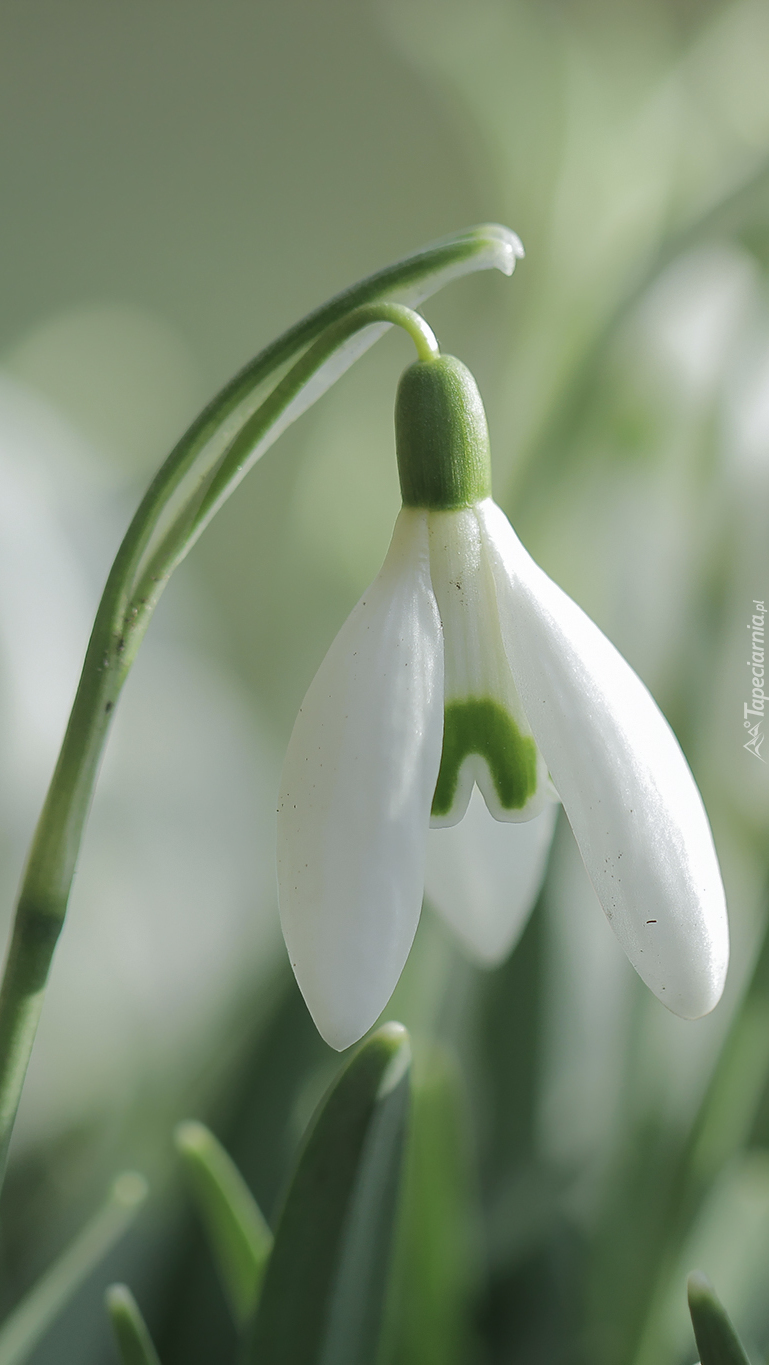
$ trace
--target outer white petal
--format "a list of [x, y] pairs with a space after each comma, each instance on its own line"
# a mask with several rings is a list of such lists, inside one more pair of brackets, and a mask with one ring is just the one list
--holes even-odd
[[675, 1014], [694, 1019], [712, 1010], [722, 992], [728, 960], [728, 929], [723, 888], [708, 821], [700, 796], [677, 741], [650, 694], [627, 663], [588, 617], [540, 570], [521, 545], [501, 510], [488, 500], [479, 507], [494, 563], [506, 646], [521, 700], [573, 829], [588, 872], [606, 914], [630, 960], [648, 986]]
[[499, 822], [490, 815], [480, 791], [475, 787], [462, 822], [450, 827], [429, 830], [424, 890], [433, 907], [442, 915], [471, 957], [488, 968], [506, 959], [522, 933], [540, 890], [554, 830], [558, 806], [551, 804], [531, 821], [520, 823]]
[[384, 1008], [404, 966], [417, 926], [422, 901], [426, 836], [441, 750], [443, 707], [443, 647], [439, 615], [430, 582], [426, 514], [406, 508], [400, 513], [384, 566], [337, 636], [310, 687], [295, 724], [283, 769], [278, 816], [278, 869], [281, 921], [293, 970], [320, 1033], [340, 1051], [363, 1035]]

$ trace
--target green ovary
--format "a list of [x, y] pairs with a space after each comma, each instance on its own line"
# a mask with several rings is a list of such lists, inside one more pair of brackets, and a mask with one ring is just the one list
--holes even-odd
[[537, 753], [534, 739], [530, 736], [524, 736], [504, 706], [491, 698], [472, 698], [448, 703], [445, 708], [442, 756], [432, 807], [432, 815], [445, 817], [450, 811], [455, 797], [461, 765], [468, 755], [477, 754], [487, 762], [501, 807], [506, 810], [521, 810], [535, 790], [537, 782]]

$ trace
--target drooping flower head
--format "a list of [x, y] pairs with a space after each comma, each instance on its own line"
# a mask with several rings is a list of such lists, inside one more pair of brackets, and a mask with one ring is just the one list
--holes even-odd
[[[423, 898], [429, 826], [447, 827], [446, 846], [431, 848], [427, 881], [436, 902], [475, 957], [492, 963], [509, 950], [536, 893], [553, 827], [554, 803], [561, 800], [602, 907], [635, 969], [667, 1006], [690, 1019], [710, 1011], [721, 995], [729, 955], [723, 885], [703, 804], [677, 741], [645, 686], [596, 626], [533, 562], [491, 496], [489, 442], [483, 403], [470, 372], [452, 356], [440, 356], [411, 365], [401, 379], [395, 413], [402, 506], [383, 568], [338, 634], [307, 693], [288, 745], [279, 801], [278, 860], [281, 918], [292, 967], [316, 1024], [326, 1040], [341, 1051], [374, 1024], [396, 984], [415, 934]], [[503, 836], [509, 843], [509, 899], [476, 897], [462, 908], [455, 884], [442, 895], [441, 854], [450, 870], [457, 843], [451, 831], [466, 814], [474, 832], [490, 817], [508, 827], [506, 835], [476, 837], [479, 848], [488, 841], [498, 866]], [[478, 788], [489, 814], [478, 811]]]

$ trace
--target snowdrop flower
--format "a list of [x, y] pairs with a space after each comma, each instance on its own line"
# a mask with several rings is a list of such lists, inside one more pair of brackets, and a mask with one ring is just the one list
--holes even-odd
[[[711, 1010], [721, 996], [728, 958], [728, 933], [721, 877], [703, 804], [677, 741], [644, 685], [596, 626], [533, 562], [491, 496], [488, 433], [480, 395], [469, 371], [454, 357], [441, 356], [409, 366], [399, 384], [395, 429], [403, 504], [383, 568], [341, 629], [310, 687], [291, 736], [282, 777], [278, 824], [278, 864], [281, 918], [292, 967], [320, 1033], [340, 1051], [371, 1027], [390, 997], [411, 947], [422, 905], [429, 826], [457, 826], [478, 788], [488, 811], [474, 797], [468, 817], [498, 863], [507, 826], [510, 894], [507, 923], [494, 894], [462, 908], [457, 844], [448, 844], [445, 876], [430, 872], [436, 902], [476, 957], [491, 962], [508, 949], [537, 890], [553, 824], [553, 801], [561, 799], [600, 902], [632, 964], [661, 1001], [683, 1017], [695, 1018]], [[495, 840], [482, 835], [489, 816], [501, 823]]]

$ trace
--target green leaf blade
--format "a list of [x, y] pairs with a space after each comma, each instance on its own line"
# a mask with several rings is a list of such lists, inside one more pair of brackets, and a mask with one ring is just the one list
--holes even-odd
[[701, 1365], [750, 1365], [748, 1357], [730, 1320], [707, 1277], [701, 1271], [691, 1273], [688, 1282], [688, 1301], [697, 1345], [700, 1355]]
[[206, 1229], [222, 1282], [236, 1324], [242, 1326], [249, 1320], [256, 1306], [263, 1277], [273, 1244], [273, 1236], [257, 1204], [232, 1160], [208, 1128], [196, 1121], [186, 1121], [176, 1128], [175, 1139], [198, 1211]]
[[355, 1054], [320, 1107], [300, 1154], [277, 1230], [247, 1356], [255, 1364], [278, 1358], [299, 1365], [367, 1365], [375, 1359], [386, 1290], [409, 1098], [410, 1043], [401, 1025], [388, 1024], [374, 1034]]
[[111, 1322], [120, 1360], [122, 1365], [160, 1365], [160, 1361], [142, 1315], [134, 1298], [127, 1286], [122, 1284], [116, 1284], [109, 1287], [105, 1296], [105, 1305]]
[[412, 1104], [393, 1275], [393, 1290], [388, 1306], [385, 1347], [378, 1365], [459, 1365], [472, 1355], [470, 1303], [477, 1277], [466, 1104], [458, 1063], [451, 1054], [433, 1043], [417, 1052], [414, 1067]]

